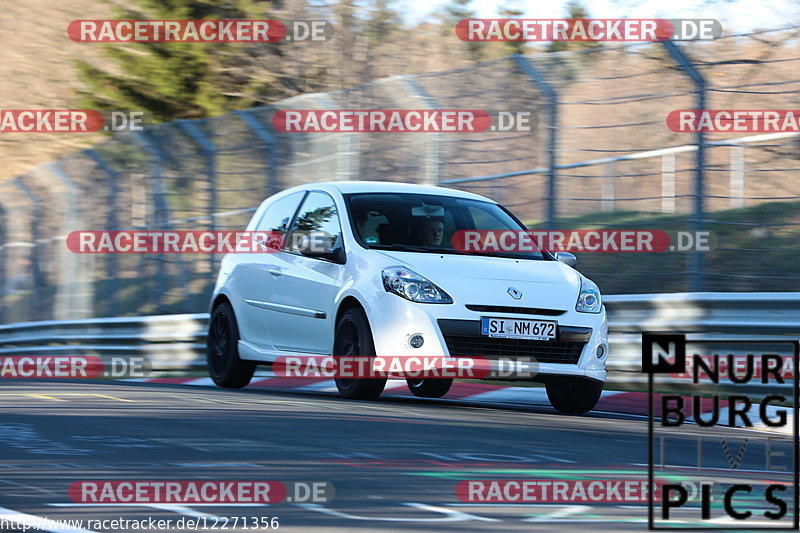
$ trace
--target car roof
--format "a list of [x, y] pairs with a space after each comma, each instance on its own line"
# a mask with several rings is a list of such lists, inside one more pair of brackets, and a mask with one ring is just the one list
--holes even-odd
[[335, 190], [343, 194], [368, 193], [402, 193], [439, 195], [493, 202], [492, 200], [480, 195], [455, 189], [427, 185], [382, 181], [368, 181], [330, 181], [304, 184], [293, 188], [299, 190], [317, 189], [331, 192]]

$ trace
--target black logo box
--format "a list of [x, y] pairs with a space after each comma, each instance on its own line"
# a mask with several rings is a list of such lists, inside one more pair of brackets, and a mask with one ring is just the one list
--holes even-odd
[[[793, 454], [793, 480], [794, 488], [793, 505], [793, 526], [766, 527], [762, 526], [742, 527], [723, 526], [719, 527], [660, 527], [655, 525], [654, 512], [654, 442], [653, 413], [654, 375], [661, 373], [683, 373], [686, 368], [687, 338], [682, 334], [667, 334], [644, 332], [642, 336], [642, 372], [648, 373], [648, 529], [653, 531], [698, 530], [752, 531], [796, 531], [800, 529], [800, 426], [798, 418], [798, 399], [800, 395], [800, 341], [786, 340], [692, 340], [687, 342], [692, 345], [715, 344], [725, 344], [744, 345], [756, 343], [763, 345], [791, 345], [793, 349], [793, 435], [794, 439]], [[659, 358], [654, 364], [653, 357], [654, 344], [658, 346], [662, 352], [669, 353], [674, 345], [674, 361]]]

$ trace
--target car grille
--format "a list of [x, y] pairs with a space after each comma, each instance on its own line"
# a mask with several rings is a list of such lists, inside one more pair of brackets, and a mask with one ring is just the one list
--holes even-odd
[[486, 313], [498, 313], [521, 314], [541, 315], [550, 316], [559, 316], [565, 313], [567, 311], [561, 310], [538, 308], [503, 306], [477, 305], [467, 304], [465, 307], [469, 310]]
[[517, 357], [532, 358], [541, 363], [577, 364], [584, 348], [591, 334], [591, 329], [559, 326], [557, 339], [550, 341], [492, 338], [480, 334], [480, 321], [448, 319], [439, 319], [438, 323], [450, 355], [454, 357], [484, 357], [488, 359], [496, 359], [502, 357]]

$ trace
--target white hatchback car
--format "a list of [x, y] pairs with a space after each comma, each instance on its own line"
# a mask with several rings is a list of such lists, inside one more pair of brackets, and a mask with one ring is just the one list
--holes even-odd
[[[529, 380], [544, 382], [550, 403], [561, 413], [585, 413], [595, 407], [604, 386], [608, 353], [606, 313], [597, 286], [572, 268], [576, 259], [570, 254], [541, 252], [493, 253], [466, 253], [452, 247], [452, 236], [459, 230], [525, 230], [524, 225], [504, 207], [480, 195], [444, 188], [387, 182], [354, 181], [309, 184], [287, 189], [262, 202], [247, 226], [248, 231], [271, 231], [283, 236], [281, 250], [271, 253], [235, 253], [224, 256], [209, 308], [208, 370], [216, 385], [231, 388], [247, 386], [257, 364], [268, 364], [285, 355], [431, 355], [452, 358], [478, 356], [491, 360], [505, 356], [536, 360], [538, 373]], [[336, 379], [340, 394], [346, 398], [375, 399], [383, 392], [386, 379]], [[410, 391], [421, 397], [440, 397], [448, 392], [453, 379], [407, 379]], [[542, 329], [536, 337], [496, 335], [501, 320], [511, 324], [541, 323]], [[293, 235], [314, 230], [330, 236], [325, 246], [302, 247]]]

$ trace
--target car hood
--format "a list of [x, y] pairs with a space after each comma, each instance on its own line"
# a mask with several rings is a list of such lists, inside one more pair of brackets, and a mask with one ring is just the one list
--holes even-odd
[[[558, 261], [512, 259], [508, 258], [405, 252], [390, 252], [380, 251], [380, 253], [398, 265], [406, 266], [437, 284], [457, 301], [467, 304], [543, 307], [563, 309], [573, 308], [580, 289], [580, 276], [575, 270]], [[514, 298], [508, 293], [513, 287], [523, 295], [518, 299]]]

